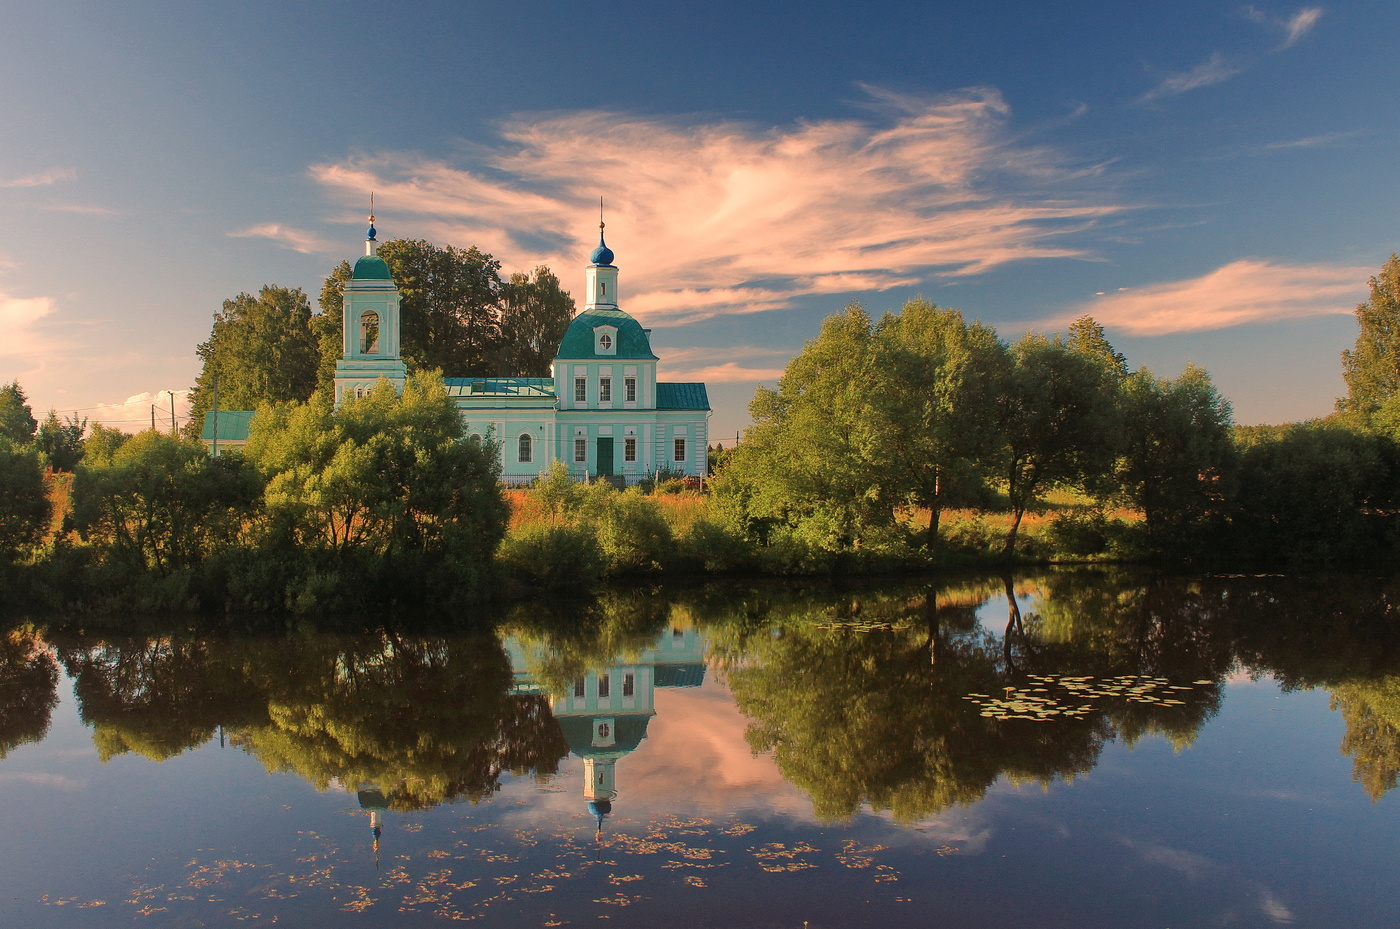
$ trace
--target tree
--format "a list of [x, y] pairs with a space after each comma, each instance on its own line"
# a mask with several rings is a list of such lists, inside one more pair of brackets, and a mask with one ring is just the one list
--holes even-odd
[[353, 270], [349, 262], [341, 261], [324, 280], [318, 302], [321, 311], [312, 318], [312, 327], [317, 337], [319, 357], [317, 377], [317, 389], [327, 396], [333, 396], [336, 365], [343, 353], [343, 305], [345, 284], [352, 278]]
[[521, 272], [513, 273], [502, 292], [500, 364], [504, 373], [520, 376], [548, 377], [552, 361], [576, 311], [574, 300], [547, 266], [538, 266], [529, 274]]
[[395, 239], [381, 244], [377, 253], [389, 266], [401, 296], [401, 352], [410, 372], [440, 370], [451, 376], [472, 376], [490, 374], [499, 349], [502, 285], [499, 276], [500, 262], [473, 246], [465, 250], [451, 246], [437, 246], [426, 241]]
[[245, 293], [224, 302], [221, 310], [216, 314], [210, 337], [196, 349], [204, 365], [191, 394], [192, 414], [189, 430], [194, 436], [202, 429], [205, 412], [213, 409], [216, 383], [220, 409], [254, 410], [261, 404], [307, 400], [316, 388], [320, 351], [306, 295], [300, 290], [267, 285], [255, 296]]
[[73, 516], [77, 531], [110, 558], [137, 571], [149, 571], [161, 577], [196, 566], [214, 552], [236, 541], [256, 505], [262, 486], [256, 474], [239, 455], [212, 458], [199, 442], [147, 429], [119, 446], [108, 457], [88, 457], [79, 465], [73, 485]]
[[48, 527], [51, 514], [51, 506], [37, 450], [30, 446], [19, 445], [6, 438], [0, 438], [0, 562], [11, 560], [24, 551], [39, 543]]
[[942, 309], [921, 298], [907, 302], [900, 313], [883, 316], [876, 332], [875, 380], [870, 384], [868, 401], [879, 435], [877, 440], [886, 465], [882, 472], [888, 499], [903, 499], [929, 510], [928, 543], [937, 541], [941, 511], [946, 507], [980, 499], [990, 459], [995, 450], [995, 431], [987, 427], [995, 420], [997, 393], [1009, 365], [1006, 348], [993, 331], [980, 323], [966, 324], [958, 310]]
[[[252, 425], [245, 455], [268, 479], [264, 500], [270, 522], [270, 554], [275, 558], [308, 554], [315, 560], [307, 570], [336, 576], [342, 593], [383, 597], [417, 595], [425, 599], [473, 596], [482, 587], [492, 554], [504, 533], [508, 512], [499, 484], [499, 461], [488, 446], [463, 438], [461, 417], [437, 374], [411, 374], [401, 396], [384, 380], [368, 397], [349, 399], [336, 411], [324, 400], [262, 409]], [[415, 590], [399, 582], [406, 576], [416, 579]]]
[[1114, 349], [1107, 339], [1104, 328], [1089, 315], [1078, 317], [1070, 327], [1065, 343], [1071, 351], [1092, 359], [1098, 363], [1109, 380], [1113, 382], [1121, 382], [1128, 374], [1128, 368], [1125, 356]]
[[34, 418], [25, 393], [16, 380], [0, 388], [0, 437], [7, 438], [16, 443], [23, 444], [32, 441], [38, 424]]
[[57, 471], [72, 471], [83, 456], [83, 436], [87, 426], [86, 417], [79, 423], [76, 412], [70, 417], [60, 420], [52, 408], [40, 428], [35, 440], [36, 446], [52, 468]]
[[1342, 352], [1343, 374], [1348, 387], [1348, 397], [1337, 401], [1337, 408], [1343, 412], [1357, 412], [1368, 415], [1373, 413], [1400, 389], [1400, 258], [1393, 253], [1377, 275], [1370, 278], [1370, 298], [1357, 306], [1355, 313], [1360, 330], [1354, 348]]
[[1108, 472], [1115, 455], [1117, 416], [1113, 386], [1102, 364], [1082, 352], [1072, 351], [1065, 343], [1029, 333], [1012, 347], [1013, 366], [999, 401], [999, 425], [1003, 444], [1001, 461], [1013, 517], [1002, 552], [1008, 556], [1014, 552], [1018, 531], [1025, 512], [1035, 503], [1044, 487], [1059, 483], [1078, 483]]
[[1233, 459], [1230, 404], [1217, 393], [1206, 371], [1190, 364], [1176, 380], [1159, 379], [1144, 369], [1124, 379], [1121, 392], [1123, 415], [1123, 453], [1117, 465], [1117, 478], [1131, 502], [1143, 511], [1148, 535], [1160, 543], [1164, 532], [1175, 533], [1182, 542], [1181, 531], [1198, 523], [1223, 496], [1223, 483]]
[[880, 497], [883, 461], [874, 421], [868, 413], [870, 393], [877, 379], [876, 349], [873, 322], [860, 304], [852, 304], [842, 313], [825, 319], [821, 332], [789, 364], [776, 389], [759, 388], [749, 408], [755, 424], [734, 451], [727, 472], [733, 492], [743, 497], [749, 517], [794, 528], [804, 540], [824, 550], [841, 551], [857, 546], [870, 529], [891, 523], [893, 505]]

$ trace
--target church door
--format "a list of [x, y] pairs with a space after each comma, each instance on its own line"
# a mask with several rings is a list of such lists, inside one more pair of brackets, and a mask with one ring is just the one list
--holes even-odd
[[600, 437], [597, 441], [597, 468], [599, 476], [610, 476], [614, 474], [614, 440], [610, 437]]

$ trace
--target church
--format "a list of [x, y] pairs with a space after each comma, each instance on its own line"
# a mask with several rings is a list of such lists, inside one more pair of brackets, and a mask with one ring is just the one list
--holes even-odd
[[[700, 477], [707, 467], [709, 404], [705, 384], [657, 381], [657, 358], [650, 346], [650, 332], [620, 308], [615, 254], [605, 243], [600, 221], [600, 239], [585, 270], [585, 305], [569, 325], [553, 360], [550, 377], [446, 377], [445, 384], [471, 438], [496, 442], [506, 484], [526, 483], [562, 460], [576, 479], [603, 478], [630, 485], [662, 471]], [[381, 377], [401, 390], [408, 372], [400, 354], [400, 296], [387, 263], [379, 255], [372, 215], [364, 250], [344, 291], [342, 356], [335, 369], [335, 404], [371, 391]], [[227, 448], [244, 444], [251, 414], [238, 411], [206, 414], [202, 441]]]

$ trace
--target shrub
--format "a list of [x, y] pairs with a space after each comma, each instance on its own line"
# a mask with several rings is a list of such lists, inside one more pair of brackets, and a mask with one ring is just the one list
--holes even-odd
[[551, 590], [578, 589], [591, 585], [602, 575], [604, 558], [595, 534], [588, 527], [537, 523], [513, 530], [507, 534], [499, 549], [498, 561], [510, 575]]

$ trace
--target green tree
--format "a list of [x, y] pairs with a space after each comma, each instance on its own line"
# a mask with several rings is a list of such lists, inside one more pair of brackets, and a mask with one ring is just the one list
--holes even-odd
[[990, 463], [995, 452], [996, 399], [1010, 363], [1006, 349], [993, 330], [979, 323], [967, 325], [959, 311], [941, 308], [921, 298], [907, 302], [900, 313], [883, 316], [875, 334], [874, 378], [870, 384], [867, 401], [877, 434], [875, 440], [886, 462], [881, 474], [887, 500], [904, 500], [929, 510], [928, 543], [937, 541], [941, 510], [981, 500]]
[[1125, 356], [1115, 350], [1108, 340], [1104, 328], [1091, 316], [1086, 315], [1076, 319], [1069, 329], [1065, 343], [1068, 348], [1075, 353], [1089, 357], [1097, 362], [1111, 382], [1119, 382], [1128, 376], [1128, 368]]
[[22, 444], [32, 441], [38, 424], [34, 418], [25, 393], [16, 380], [7, 385], [0, 386], [0, 437]]
[[88, 457], [78, 466], [72, 492], [73, 519], [80, 536], [95, 545], [104, 557], [135, 571], [150, 571], [160, 576], [195, 567], [213, 553], [235, 543], [255, 508], [262, 486], [255, 472], [237, 455], [211, 458], [199, 442], [148, 430], [119, 445], [108, 457]]
[[[401, 396], [384, 381], [369, 396], [348, 401], [335, 411], [324, 401], [264, 408], [253, 422], [245, 455], [268, 479], [265, 497], [274, 552], [309, 552], [329, 555], [328, 570], [350, 572], [337, 575], [352, 590], [377, 590], [380, 595], [415, 593], [396, 578], [414, 576], [420, 597], [472, 596], [480, 591], [492, 555], [504, 532], [508, 511], [499, 486], [499, 463], [488, 447], [463, 438], [461, 417], [449, 398], [439, 375], [411, 375]], [[396, 581], [374, 586], [376, 578]]]
[[341, 261], [324, 280], [318, 300], [320, 312], [312, 317], [312, 327], [317, 339], [319, 356], [317, 376], [317, 389], [327, 396], [333, 396], [336, 365], [343, 353], [343, 305], [345, 284], [352, 278], [353, 270], [349, 262]]
[[58, 703], [58, 666], [52, 653], [45, 643], [30, 630], [15, 630], [0, 635], [0, 760], [19, 745], [41, 741], [48, 732], [52, 712]]
[[195, 437], [202, 428], [205, 413], [213, 409], [216, 382], [220, 409], [255, 410], [260, 404], [307, 400], [316, 387], [320, 353], [317, 336], [312, 330], [310, 304], [302, 290], [265, 285], [256, 297], [245, 293], [225, 302], [215, 318], [209, 339], [196, 348], [204, 366], [191, 393], [192, 411], [188, 432]]
[[1356, 431], [1334, 423], [1314, 422], [1276, 428], [1258, 427], [1236, 430], [1240, 449], [1238, 485], [1231, 510], [1231, 535], [1236, 553], [1264, 561], [1294, 560], [1345, 563], [1373, 558], [1386, 550], [1393, 510], [1400, 499], [1400, 452], [1389, 437]]
[[1234, 454], [1230, 404], [1217, 393], [1206, 371], [1190, 364], [1176, 380], [1159, 379], [1144, 369], [1124, 379], [1121, 392], [1123, 415], [1123, 452], [1117, 467], [1117, 477], [1131, 503], [1143, 511], [1149, 536], [1161, 545], [1171, 535], [1176, 543], [1187, 541], [1181, 533], [1199, 523], [1213, 507], [1218, 508], [1224, 496]]
[[12, 559], [41, 542], [51, 517], [51, 506], [38, 452], [31, 446], [18, 445], [5, 438], [0, 438], [0, 561]]
[[502, 289], [500, 325], [500, 361], [502, 373], [520, 376], [548, 376], [553, 358], [576, 311], [575, 303], [570, 293], [563, 289], [558, 279], [548, 267], [538, 266], [530, 273], [513, 273]]
[[491, 374], [500, 347], [502, 286], [499, 276], [500, 262], [473, 246], [465, 250], [451, 246], [437, 246], [426, 241], [397, 239], [384, 242], [376, 252], [390, 267], [401, 296], [401, 352], [410, 372], [438, 370], [455, 377]]
[[775, 390], [760, 387], [749, 407], [754, 423], [731, 457], [726, 484], [744, 499], [749, 518], [791, 527], [805, 540], [823, 549], [839, 551], [858, 545], [870, 529], [891, 523], [892, 504], [880, 496], [883, 456], [869, 409], [869, 394], [877, 378], [877, 356], [873, 322], [861, 305], [851, 304], [844, 312], [825, 319], [820, 334], [792, 359]]
[[35, 440], [36, 446], [52, 468], [57, 471], [72, 471], [84, 455], [83, 437], [87, 426], [86, 417], [80, 423], [76, 413], [61, 420], [52, 408], [40, 428]]
[[1356, 412], [1371, 415], [1400, 390], [1400, 258], [1393, 253], [1378, 274], [1370, 279], [1370, 298], [1357, 306], [1355, 313], [1359, 331], [1354, 348], [1342, 352], [1343, 374], [1348, 387], [1348, 397], [1337, 400], [1338, 409], [1344, 412]]
[[1117, 443], [1117, 415], [1115, 389], [1103, 365], [1087, 354], [1072, 350], [1065, 343], [1029, 333], [1012, 347], [1013, 366], [999, 399], [999, 424], [1002, 441], [1003, 473], [1013, 518], [1003, 547], [1003, 555], [1013, 554], [1021, 521], [1045, 488], [1060, 483], [1079, 484], [1109, 472]]

